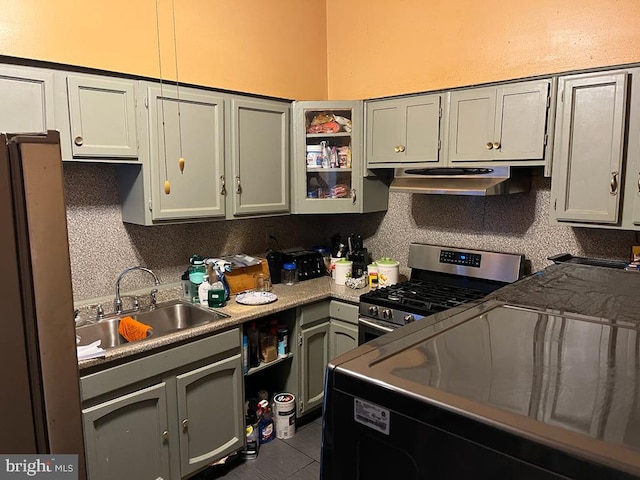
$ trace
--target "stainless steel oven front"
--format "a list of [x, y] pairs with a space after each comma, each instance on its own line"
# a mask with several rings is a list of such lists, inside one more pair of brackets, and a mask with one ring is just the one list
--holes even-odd
[[359, 316], [358, 321], [358, 345], [361, 345], [367, 342], [392, 331], [393, 331], [399, 327], [399, 325], [375, 319]]

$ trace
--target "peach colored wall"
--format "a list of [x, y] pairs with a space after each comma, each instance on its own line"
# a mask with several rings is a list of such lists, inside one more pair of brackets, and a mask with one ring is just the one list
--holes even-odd
[[640, 61], [640, 0], [520, 0], [516, 1], [488, 0], [327, 0], [328, 98], [333, 99], [369, 98], [474, 84], [570, 70]]
[[[179, 81], [227, 89], [288, 98], [326, 99], [327, 87], [326, 64], [326, 6], [324, 1], [272, 0], [265, 2], [249, 0], [174, 0], [178, 51]], [[155, 0], [54, 0], [0, 0], [0, 54], [154, 77], [159, 77]], [[159, 0], [163, 77], [175, 79], [175, 59], [173, 52], [172, 1]]]

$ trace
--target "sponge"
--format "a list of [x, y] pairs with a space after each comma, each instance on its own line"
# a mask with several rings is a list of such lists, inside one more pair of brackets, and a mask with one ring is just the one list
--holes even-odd
[[121, 319], [118, 327], [118, 331], [120, 335], [130, 342], [147, 338], [148, 335], [152, 329], [152, 327], [137, 321], [130, 316], [126, 316]]

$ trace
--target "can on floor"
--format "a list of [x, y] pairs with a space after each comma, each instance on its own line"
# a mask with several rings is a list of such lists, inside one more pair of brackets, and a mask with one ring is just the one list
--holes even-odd
[[279, 393], [274, 396], [274, 403], [273, 407], [275, 428], [276, 432], [276, 437], [280, 439], [290, 439], [295, 433], [295, 396], [289, 393]]

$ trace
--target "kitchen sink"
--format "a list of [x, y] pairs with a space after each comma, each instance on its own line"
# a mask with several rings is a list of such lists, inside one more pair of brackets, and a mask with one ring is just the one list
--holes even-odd
[[207, 324], [223, 318], [227, 319], [228, 315], [197, 305], [180, 301], [172, 301], [156, 305], [155, 309], [125, 313], [115, 316], [110, 316], [91, 324], [76, 327], [77, 345], [87, 345], [101, 339], [101, 348], [110, 348], [125, 344], [129, 342], [118, 333], [118, 328], [121, 318], [129, 316], [142, 323], [150, 325], [152, 329], [147, 339], [160, 337], [177, 331]]

